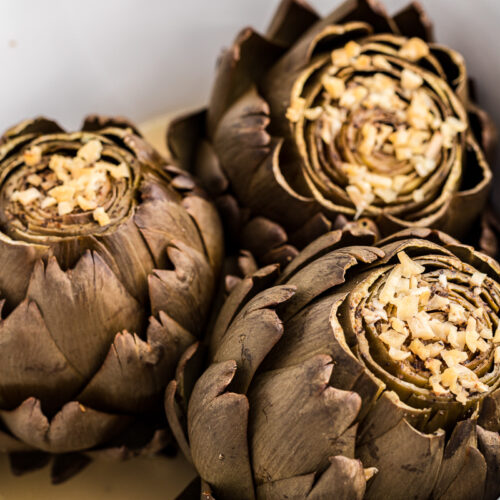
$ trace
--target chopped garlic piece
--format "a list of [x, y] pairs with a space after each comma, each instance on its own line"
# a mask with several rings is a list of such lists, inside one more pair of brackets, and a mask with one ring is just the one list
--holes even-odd
[[103, 207], [99, 207], [94, 210], [93, 215], [94, 220], [98, 222], [100, 226], [104, 226], [109, 224], [110, 222], [110, 218], [108, 214], [104, 211]]
[[445, 362], [450, 368], [458, 365], [462, 363], [467, 360], [468, 356], [465, 352], [454, 349], [450, 350], [442, 351], [441, 356]]
[[385, 305], [393, 299], [399, 281], [402, 276], [402, 270], [401, 265], [396, 265], [392, 270], [387, 278], [383, 288], [380, 293], [379, 298], [380, 302]]
[[398, 349], [402, 346], [406, 339], [407, 335], [399, 333], [394, 330], [389, 330], [379, 335], [380, 340], [381, 340], [386, 344], [393, 347]]
[[442, 362], [440, 360], [436, 359], [432, 358], [434, 359], [428, 359], [425, 363], [425, 365], [433, 375], [439, 375], [441, 371]]
[[340, 99], [344, 93], [346, 89], [344, 80], [340, 78], [332, 76], [326, 75], [322, 79], [322, 84], [325, 89], [328, 93], [333, 99]]
[[429, 47], [421, 38], [414, 37], [407, 40], [402, 46], [399, 51], [400, 57], [407, 59], [411, 61], [416, 61], [421, 58], [426, 56], [430, 53]]
[[26, 179], [28, 183], [36, 187], [38, 187], [42, 184], [43, 180], [42, 179], [39, 175], [35, 174], [30, 174]]
[[398, 361], [402, 361], [406, 359], [411, 356], [411, 353], [407, 351], [406, 352], [399, 349], [393, 348], [395, 347], [390, 347], [389, 350], [389, 356], [395, 360]]
[[399, 260], [401, 264], [401, 270], [402, 276], [409, 278], [413, 276], [419, 275], [426, 271], [424, 267], [413, 260], [403, 251], [399, 251], [397, 255]]
[[89, 141], [81, 147], [79, 149], [77, 152], [77, 157], [83, 160], [88, 163], [93, 163], [100, 159], [103, 147], [101, 142], [96, 139]]
[[423, 78], [416, 73], [408, 69], [403, 69], [401, 76], [401, 84], [404, 89], [409, 90], [415, 90], [422, 86], [423, 82]]
[[486, 274], [477, 271], [473, 273], [471, 277], [470, 282], [473, 286], [478, 286], [478, 287], [482, 285], [486, 276]]
[[409, 348], [411, 352], [412, 352], [424, 361], [428, 358], [430, 357], [429, 350], [426, 345], [425, 345], [417, 338], [416, 338], [410, 343]]
[[74, 203], [71, 201], [62, 201], [58, 203], [58, 212], [59, 216], [67, 215], [68, 214], [72, 212], [74, 208]]
[[23, 191], [14, 191], [10, 199], [15, 202], [18, 201], [24, 206], [30, 205], [34, 201], [40, 198], [41, 194], [39, 190], [33, 187]]
[[57, 200], [55, 198], [48, 196], [42, 200], [42, 201], [40, 205], [42, 209], [45, 209], [56, 205], [57, 204]]
[[34, 166], [38, 165], [41, 161], [42, 155], [42, 151], [40, 147], [38, 146], [32, 146], [31, 148], [25, 151], [24, 150], [23, 157], [24, 163], [28, 166]]

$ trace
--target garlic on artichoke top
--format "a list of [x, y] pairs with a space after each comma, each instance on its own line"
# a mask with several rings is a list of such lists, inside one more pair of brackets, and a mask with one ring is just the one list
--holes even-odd
[[130, 170], [126, 163], [115, 164], [101, 157], [103, 146], [99, 139], [91, 139], [80, 147], [74, 156], [60, 154], [42, 155], [41, 147], [34, 145], [23, 153], [24, 166], [22, 174], [12, 179], [16, 186], [8, 186], [9, 182], [6, 183], [6, 189], [10, 189], [10, 202], [21, 204], [24, 210], [33, 213], [40, 212], [48, 219], [60, 217], [70, 214], [89, 213], [99, 226], [107, 226], [111, 220], [106, 210], [106, 206], [113, 195], [114, 184], [130, 177]]
[[423, 374], [427, 379], [427, 385], [436, 396], [451, 396], [464, 405], [472, 394], [489, 392], [489, 386], [480, 380], [492, 365], [500, 364], [500, 327], [487, 312], [487, 289], [484, 285], [490, 278], [475, 270], [465, 284], [462, 276], [450, 282], [441, 270], [429, 270], [417, 260], [413, 260], [404, 252], [398, 252], [399, 264], [394, 266], [374, 296], [363, 309], [363, 318], [367, 324], [373, 326], [380, 341], [385, 345], [390, 359], [396, 363], [406, 365], [411, 372]]
[[343, 144], [344, 156], [339, 179], [356, 210], [355, 218], [360, 217], [368, 207], [389, 205], [404, 199], [417, 204], [424, 202], [424, 182], [437, 172], [438, 166], [451, 157], [450, 151], [459, 141], [458, 135], [467, 129], [466, 115], [459, 117], [444, 108], [439, 101], [442, 97], [433, 87], [435, 76], [419, 68], [413, 67], [412, 63], [429, 54], [429, 45], [417, 38], [409, 38], [395, 55], [369, 55], [362, 51], [361, 45], [353, 40], [331, 53], [331, 63], [325, 70], [321, 79], [322, 90], [313, 103], [307, 103], [305, 98], [297, 98], [287, 112], [287, 118], [293, 123], [303, 120], [314, 123], [325, 148], [337, 149], [336, 141]]

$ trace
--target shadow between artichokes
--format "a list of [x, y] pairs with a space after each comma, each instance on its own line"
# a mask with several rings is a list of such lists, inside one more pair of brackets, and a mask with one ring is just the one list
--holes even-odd
[[14, 471], [41, 466], [54, 453], [53, 480], [60, 481], [87, 463], [86, 457], [104, 455], [123, 458], [143, 452], [157, 452], [172, 440], [161, 413], [163, 391], [183, 351], [200, 336], [206, 320], [222, 258], [222, 232], [216, 210], [186, 172], [170, 165], [143, 140], [137, 130], [127, 120], [92, 116], [86, 119], [80, 132], [66, 133], [55, 122], [42, 118], [26, 121], [7, 131], [0, 141], [0, 294], [2, 313], [0, 323], [0, 450], [11, 453]]
[[[166, 395], [166, 412], [179, 443], [201, 476], [202, 498], [227, 499], [337, 498], [402, 499], [496, 499], [500, 494], [500, 328], [500, 267], [497, 262], [441, 232], [428, 229], [406, 229], [374, 245], [372, 234], [351, 229], [326, 233], [309, 245], [280, 273], [276, 264], [265, 267], [238, 283], [222, 308], [210, 338], [209, 366], [194, 385], [188, 381], [196, 356], [194, 348], [185, 356], [178, 369], [177, 380], [169, 384]], [[189, 398], [186, 435], [179, 417], [179, 395]]]
[[486, 203], [492, 174], [484, 155], [491, 156], [496, 131], [487, 115], [470, 100], [468, 74], [461, 54], [433, 42], [431, 22], [416, 2], [391, 18], [376, 0], [348, 0], [322, 20], [305, 1], [283, 0], [264, 36], [246, 27], [220, 59], [208, 109], [172, 121], [166, 136], [173, 158], [183, 167], [195, 172], [215, 199], [236, 248], [248, 248], [262, 264], [290, 261], [307, 243], [335, 226], [337, 218], [352, 220], [361, 217], [376, 222], [383, 236], [408, 227], [432, 227], [463, 238]]

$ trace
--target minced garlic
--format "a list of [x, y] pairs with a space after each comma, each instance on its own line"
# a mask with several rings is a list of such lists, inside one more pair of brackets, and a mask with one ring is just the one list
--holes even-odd
[[27, 175], [26, 183], [31, 186], [23, 190], [13, 191], [10, 201], [21, 203], [24, 207], [37, 206], [44, 210], [49, 210], [55, 207], [55, 214], [62, 216], [70, 214], [77, 210], [92, 212], [93, 219], [102, 226], [109, 225], [110, 217], [103, 208], [99, 206], [99, 196], [104, 196], [111, 188], [112, 180], [118, 180], [130, 177], [129, 167], [123, 162], [117, 165], [101, 160], [103, 145], [98, 139], [88, 141], [79, 148], [74, 157], [63, 156], [58, 154], [52, 154], [46, 163], [42, 163], [42, 152], [40, 146], [33, 146], [23, 153], [23, 160], [28, 167], [40, 167], [37, 172]]
[[[453, 394], [456, 400], [465, 404], [470, 394], [487, 392], [490, 388], [481, 381], [474, 371], [467, 367], [469, 360], [478, 355], [490, 351], [495, 364], [500, 362], [500, 341], [500, 326], [494, 334], [485, 320], [485, 307], [480, 306], [470, 310], [456, 302], [456, 295], [451, 292], [450, 284], [443, 272], [429, 280], [425, 274], [425, 267], [417, 260], [412, 259], [404, 252], [398, 252], [399, 263], [391, 269], [377, 295], [363, 310], [363, 317], [365, 322], [376, 327], [380, 341], [387, 346], [389, 356], [396, 362], [412, 363], [418, 360], [423, 363], [429, 374], [429, 387], [438, 397]], [[475, 271], [470, 275], [469, 281], [471, 288], [481, 287], [487, 278], [486, 274]]]

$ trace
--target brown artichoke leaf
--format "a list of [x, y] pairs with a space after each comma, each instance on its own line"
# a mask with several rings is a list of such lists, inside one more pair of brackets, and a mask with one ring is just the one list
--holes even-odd
[[337, 230], [326, 233], [309, 243], [291, 263], [284, 269], [279, 278], [278, 283], [283, 283], [291, 278], [295, 274], [317, 258], [340, 247], [359, 245], [368, 245], [374, 243], [374, 235], [369, 231], [359, 230], [355, 228], [349, 228], [346, 230]]
[[246, 205], [257, 213], [267, 217], [283, 225], [292, 226], [296, 230], [306, 224], [318, 211], [317, 205], [313, 198], [307, 193], [307, 188], [301, 168], [301, 161], [295, 149], [289, 142], [284, 142], [281, 138], [272, 137], [270, 145], [270, 152], [257, 167], [249, 181], [248, 191], [249, 195], [246, 201]]
[[443, 232], [438, 230], [427, 228], [415, 227], [413, 228], [407, 228], [384, 238], [378, 242], [378, 246], [383, 247], [386, 245], [405, 240], [415, 238], [425, 240], [435, 244], [444, 246], [446, 248], [451, 245], [459, 244], [459, 241]]
[[230, 388], [236, 392], [245, 394], [255, 373], [265, 358], [283, 334], [283, 326], [278, 314], [274, 309], [291, 298], [295, 292], [295, 287], [282, 286], [271, 288], [252, 299], [231, 324], [221, 341], [212, 362], [219, 362], [233, 359], [237, 362], [238, 369]]
[[271, 137], [266, 129], [270, 122], [269, 113], [269, 107], [265, 100], [259, 95], [255, 87], [252, 87], [235, 102], [224, 115], [218, 125], [214, 138], [214, 147], [217, 152], [221, 164], [225, 169], [236, 191], [238, 197], [247, 202], [251, 194], [249, 190], [249, 184], [252, 174], [270, 153]]
[[448, 441], [446, 446], [433, 495], [435, 499], [464, 499], [473, 498], [481, 492], [486, 478], [487, 467], [485, 459], [477, 448], [477, 436], [476, 423], [469, 419], [457, 423]]
[[[351, 349], [348, 339], [352, 339], [355, 334], [352, 326], [348, 321], [349, 315], [346, 315], [346, 321], [341, 324], [338, 311], [344, 307], [346, 297], [351, 288], [357, 284], [355, 280], [347, 286], [345, 292], [340, 292], [334, 297], [329, 318], [332, 332], [333, 333], [331, 342], [332, 354], [335, 364], [343, 368], [336, 371], [337, 375], [332, 382], [332, 385], [340, 389], [353, 391], [360, 395], [363, 405], [361, 412], [360, 417], [364, 417], [371, 405], [387, 386], [368, 370], [360, 359], [358, 349]], [[364, 275], [360, 275], [358, 279], [362, 280]]]
[[188, 410], [188, 428], [192, 459], [202, 478], [210, 484], [214, 491], [214, 497], [221, 500], [239, 498], [243, 500], [255, 498], [247, 440], [247, 431], [249, 404], [247, 398], [243, 395], [225, 391], [233, 378], [237, 369], [235, 361], [230, 360], [211, 365], [199, 380], [193, 391]]
[[[36, 134], [36, 135], [45, 134], [56, 134], [64, 131], [55, 121], [47, 119], [43, 117], [37, 117], [37, 118], [25, 120], [5, 131], [2, 136], [0, 142], [0, 146], [5, 141], [10, 140], [27, 135]], [[0, 154], [0, 159], [3, 159], [2, 154]]]
[[480, 426], [477, 427], [478, 447], [487, 463], [487, 474], [484, 495], [484, 500], [496, 500], [500, 495], [500, 483], [498, 479], [500, 476], [500, 435], [496, 432], [485, 430]]
[[[329, 382], [333, 368], [330, 357], [325, 355], [317, 355], [296, 366], [267, 372], [260, 375], [249, 391], [250, 411], [250, 436], [254, 474], [258, 484], [312, 472], [328, 465], [325, 460], [337, 446], [337, 442], [354, 422], [360, 408], [360, 399], [357, 394], [339, 390], [329, 386]], [[324, 429], [324, 433], [318, 436], [317, 429]]]
[[204, 327], [203, 320], [209, 308], [214, 280], [213, 271], [204, 255], [181, 241], [173, 240], [167, 250], [168, 256], [174, 267], [173, 271], [157, 269], [149, 276], [149, 291], [152, 312], [154, 316], [160, 311], [164, 311], [184, 328], [198, 336]]
[[28, 299], [35, 302], [54, 341], [73, 368], [85, 378], [89, 378], [96, 371], [107, 352], [117, 332], [127, 328], [139, 330], [143, 321], [143, 314], [138, 303], [129, 293], [97, 253], [86, 252], [80, 259], [75, 267], [67, 271], [62, 271], [55, 259], [51, 258], [46, 266], [38, 260], [31, 278], [27, 295]]
[[308, 474], [266, 482], [259, 484], [256, 489], [258, 500], [281, 500], [285, 498], [303, 499], [307, 499], [310, 492], [314, 484], [316, 474], [312, 473]]
[[276, 263], [262, 268], [252, 275], [245, 278], [238, 284], [234, 288], [220, 310], [213, 329], [210, 335], [210, 348], [212, 356], [215, 352], [218, 344], [222, 339], [230, 324], [246, 302], [263, 290], [270, 286], [276, 279], [279, 273], [279, 267]]
[[257, 33], [252, 28], [245, 28], [239, 34], [231, 47], [225, 51], [220, 60], [216, 79], [214, 83], [207, 114], [207, 131], [209, 137], [213, 137], [219, 120], [229, 107], [282, 55], [284, 49]]
[[[384, 434], [357, 448], [357, 456], [363, 463], [364, 467], [376, 466], [378, 472], [367, 487], [366, 499], [402, 499], [411, 498], [425, 500], [429, 498], [433, 490], [442, 460], [445, 441], [444, 431], [439, 430], [435, 433], [427, 435], [420, 432], [413, 428], [406, 420], [402, 419], [397, 425]], [[410, 455], [407, 450], [411, 450]]]
[[[206, 117], [206, 109], [202, 109], [180, 115], [175, 117], [167, 123], [166, 132], [166, 139], [167, 155], [186, 170], [191, 171], [194, 167], [196, 155], [195, 146], [200, 142], [200, 137], [204, 135], [204, 129]], [[204, 178], [197, 174], [200, 179]]]
[[280, 264], [280, 266], [285, 266], [299, 253], [297, 249], [292, 245], [288, 244], [284, 244], [276, 248], [270, 250], [263, 255], [262, 260], [263, 264], [268, 264], [276, 262]]
[[329, 314], [334, 299], [331, 297], [326, 297], [315, 301], [308, 307], [298, 313], [287, 323], [286, 330], [286, 340], [278, 343], [267, 356], [262, 367], [262, 370], [283, 368], [298, 364], [311, 357], [317, 354], [328, 354], [333, 355], [332, 341], [332, 333], [330, 325], [328, 321]]
[[[170, 378], [173, 374], [175, 356], [168, 356], [160, 344], [150, 344], [140, 339], [137, 335], [125, 331], [117, 334], [101, 367], [89, 382], [77, 398], [84, 405], [110, 412], [134, 414], [153, 409], [163, 388], [164, 380]], [[169, 344], [165, 343], [167, 350]]]
[[25, 296], [31, 275], [35, 266], [35, 262], [49, 254], [49, 247], [42, 245], [35, 245], [13, 240], [0, 232], [0, 289], [2, 290], [1, 297], [6, 299], [9, 306], [13, 307], [21, 302]]
[[341, 250], [329, 253], [315, 260], [287, 280], [287, 284], [293, 284], [297, 286], [297, 292], [287, 305], [284, 314], [284, 318], [288, 319], [322, 293], [339, 285], [345, 282], [345, 277], [349, 270], [358, 264], [371, 263], [382, 256], [383, 252], [376, 248], [361, 247], [347, 247]]
[[346, 0], [330, 14], [324, 19], [324, 23], [332, 24], [345, 23], [351, 21], [363, 21], [373, 26], [377, 32], [392, 33], [399, 33], [397, 25], [394, 21], [388, 14], [383, 4], [377, 0]]
[[500, 432], [500, 389], [495, 390], [484, 399], [478, 422], [482, 427], [489, 431]]
[[386, 433], [397, 425], [403, 419], [415, 428], [423, 428], [431, 413], [430, 409], [420, 409], [412, 407], [403, 403], [395, 392], [391, 391], [385, 391], [375, 402], [361, 423], [359, 432], [358, 445], [369, 445], [370, 442]]
[[223, 259], [224, 250], [220, 243], [223, 239], [223, 230], [216, 209], [213, 204], [200, 196], [192, 195], [184, 198], [182, 205], [194, 221], [199, 231], [210, 263], [216, 275], [218, 273]]
[[304, 33], [315, 23], [320, 19], [318, 15], [308, 3], [302, 0], [282, 0], [272, 19], [266, 32], [266, 37], [275, 43], [283, 46], [290, 47]]
[[441, 227], [444, 232], [459, 236], [464, 236], [464, 231], [471, 227], [473, 223], [486, 203], [489, 194], [492, 181], [492, 173], [484, 157], [484, 154], [470, 133], [467, 142], [466, 153], [466, 165], [464, 174], [465, 178], [470, 177], [469, 184], [465, 188], [458, 191], [452, 196], [447, 213], [447, 219]]
[[13, 410], [0, 410], [0, 416], [12, 434], [31, 446], [48, 452], [59, 453], [89, 448], [106, 441], [117, 434], [131, 422], [131, 417], [102, 412], [86, 407], [75, 401], [66, 403], [58, 413], [49, 421], [42, 411], [40, 400], [31, 397], [27, 399], [19, 406]]
[[96, 249], [116, 275], [120, 277], [122, 282], [132, 296], [134, 296], [141, 303], [147, 295], [148, 276], [157, 263], [153, 261], [153, 257], [140, 231], [131, 216], [127, 221], [122, 223], [115, 231], [102, 235], [96, 236], [96, 240], [100, 243], [101, 247]]
[[432, 22], [419, 2], [412, 2], [401, 9], [393, 18], [399, 30], [402, 35], [409, 38], [416, 37], [428, 42], [434, 42], [433, 27]]
[[461, 261], [468, 262], [472, 266], [481, 272], [483, 272], [493, 277], [498, 282], [500, 282], [500, 265], [496, 260], [489, 256], [480, 252], [476, 252], [472, 246], [460, 244], [458, 243], [447, 245], [448, 249], [454, 253]]
[[319, 500], [334, 495], [335, 498], [341, 500], [360, 500], [364, 497], [366, 486], [365, 472], [361, 461], [341, 456], [330, 457], [330, 465], [321, 475], [307, 497], [308, 500]]
[[[229, 182], [226, 175], [221, 167], [219, 159], [212, 144], [206, 139], [200, 140], [192, 168], [194, 173], [211, 196], [215, 197], [221, 195], [229, 189]], [[180, 165], [190, 165], [181, 161]]]
[[491, 117], [482, 109], [472, 102], [469, 102], [467, 108], [470, 126], [476, 140], [484, 152], [486, 160], [490, 165], [494, 165], [495, 159], [496, 149], [498, 141], [498, 134], [496, 126]]
[[0, 394], [1, 408], [13, 408], [19, 405], [27, 398], [32, 396], [48, 402], [45, 410], [53, 411], [70, 398], [85, 381], [79, 371], [70, 364], [53, 339], [36, 304], [24, 299], [0, 324]]
[[468, 77], [464, 57], [454, 50], [447, 47], [435, 44], [431, 44], [430, 47], [430, 52], [439, 62], [440, 67], [444, 70], [446, 80], [452, 89], [462, 102], [465, 106], [469, 100], [468, 91]]
[[274, 249], [287, 242], [287, 235], [284, 229], [278, 224], [264, 217], [255, 217], [246, 224], [242, 230], [241, 237], [241, 243], [242, 247], [249, 251], [254, 255], [261, 257], [270, 249]]
[[125, 117], [119, 116], [106, 116], [102, 115], [92, 114], [85, 117], [81, 129], [83, 131], [94, 132], [109, 128], [117, 128], [131, 131], [137, 136], [142, 137], [139, 131], [132, 122]]
[[291, 243], [299, 248], [304, 248], [311, 242], [315, 240], [332, 229], [332, 223], [325, 215], [320, 212], [318, 212], [306, 221], [303, 225], [290, 235], [289, 239]]
[[[202, 240], [194, 222], [187, 212], [176, 203], [165, 200], [156, 200], [150, 202], [144, 203], [136, 209], [134, 219], [150, 250], [155, 262], [155, 266], [159, 268], [164, 267], [166, 262], [166, 256], [165, 251], [173, 238], [181, 241], [185, 244], [200, 252], [204, 251]], [[160, 212], [163, 217], [157, 217]]]

